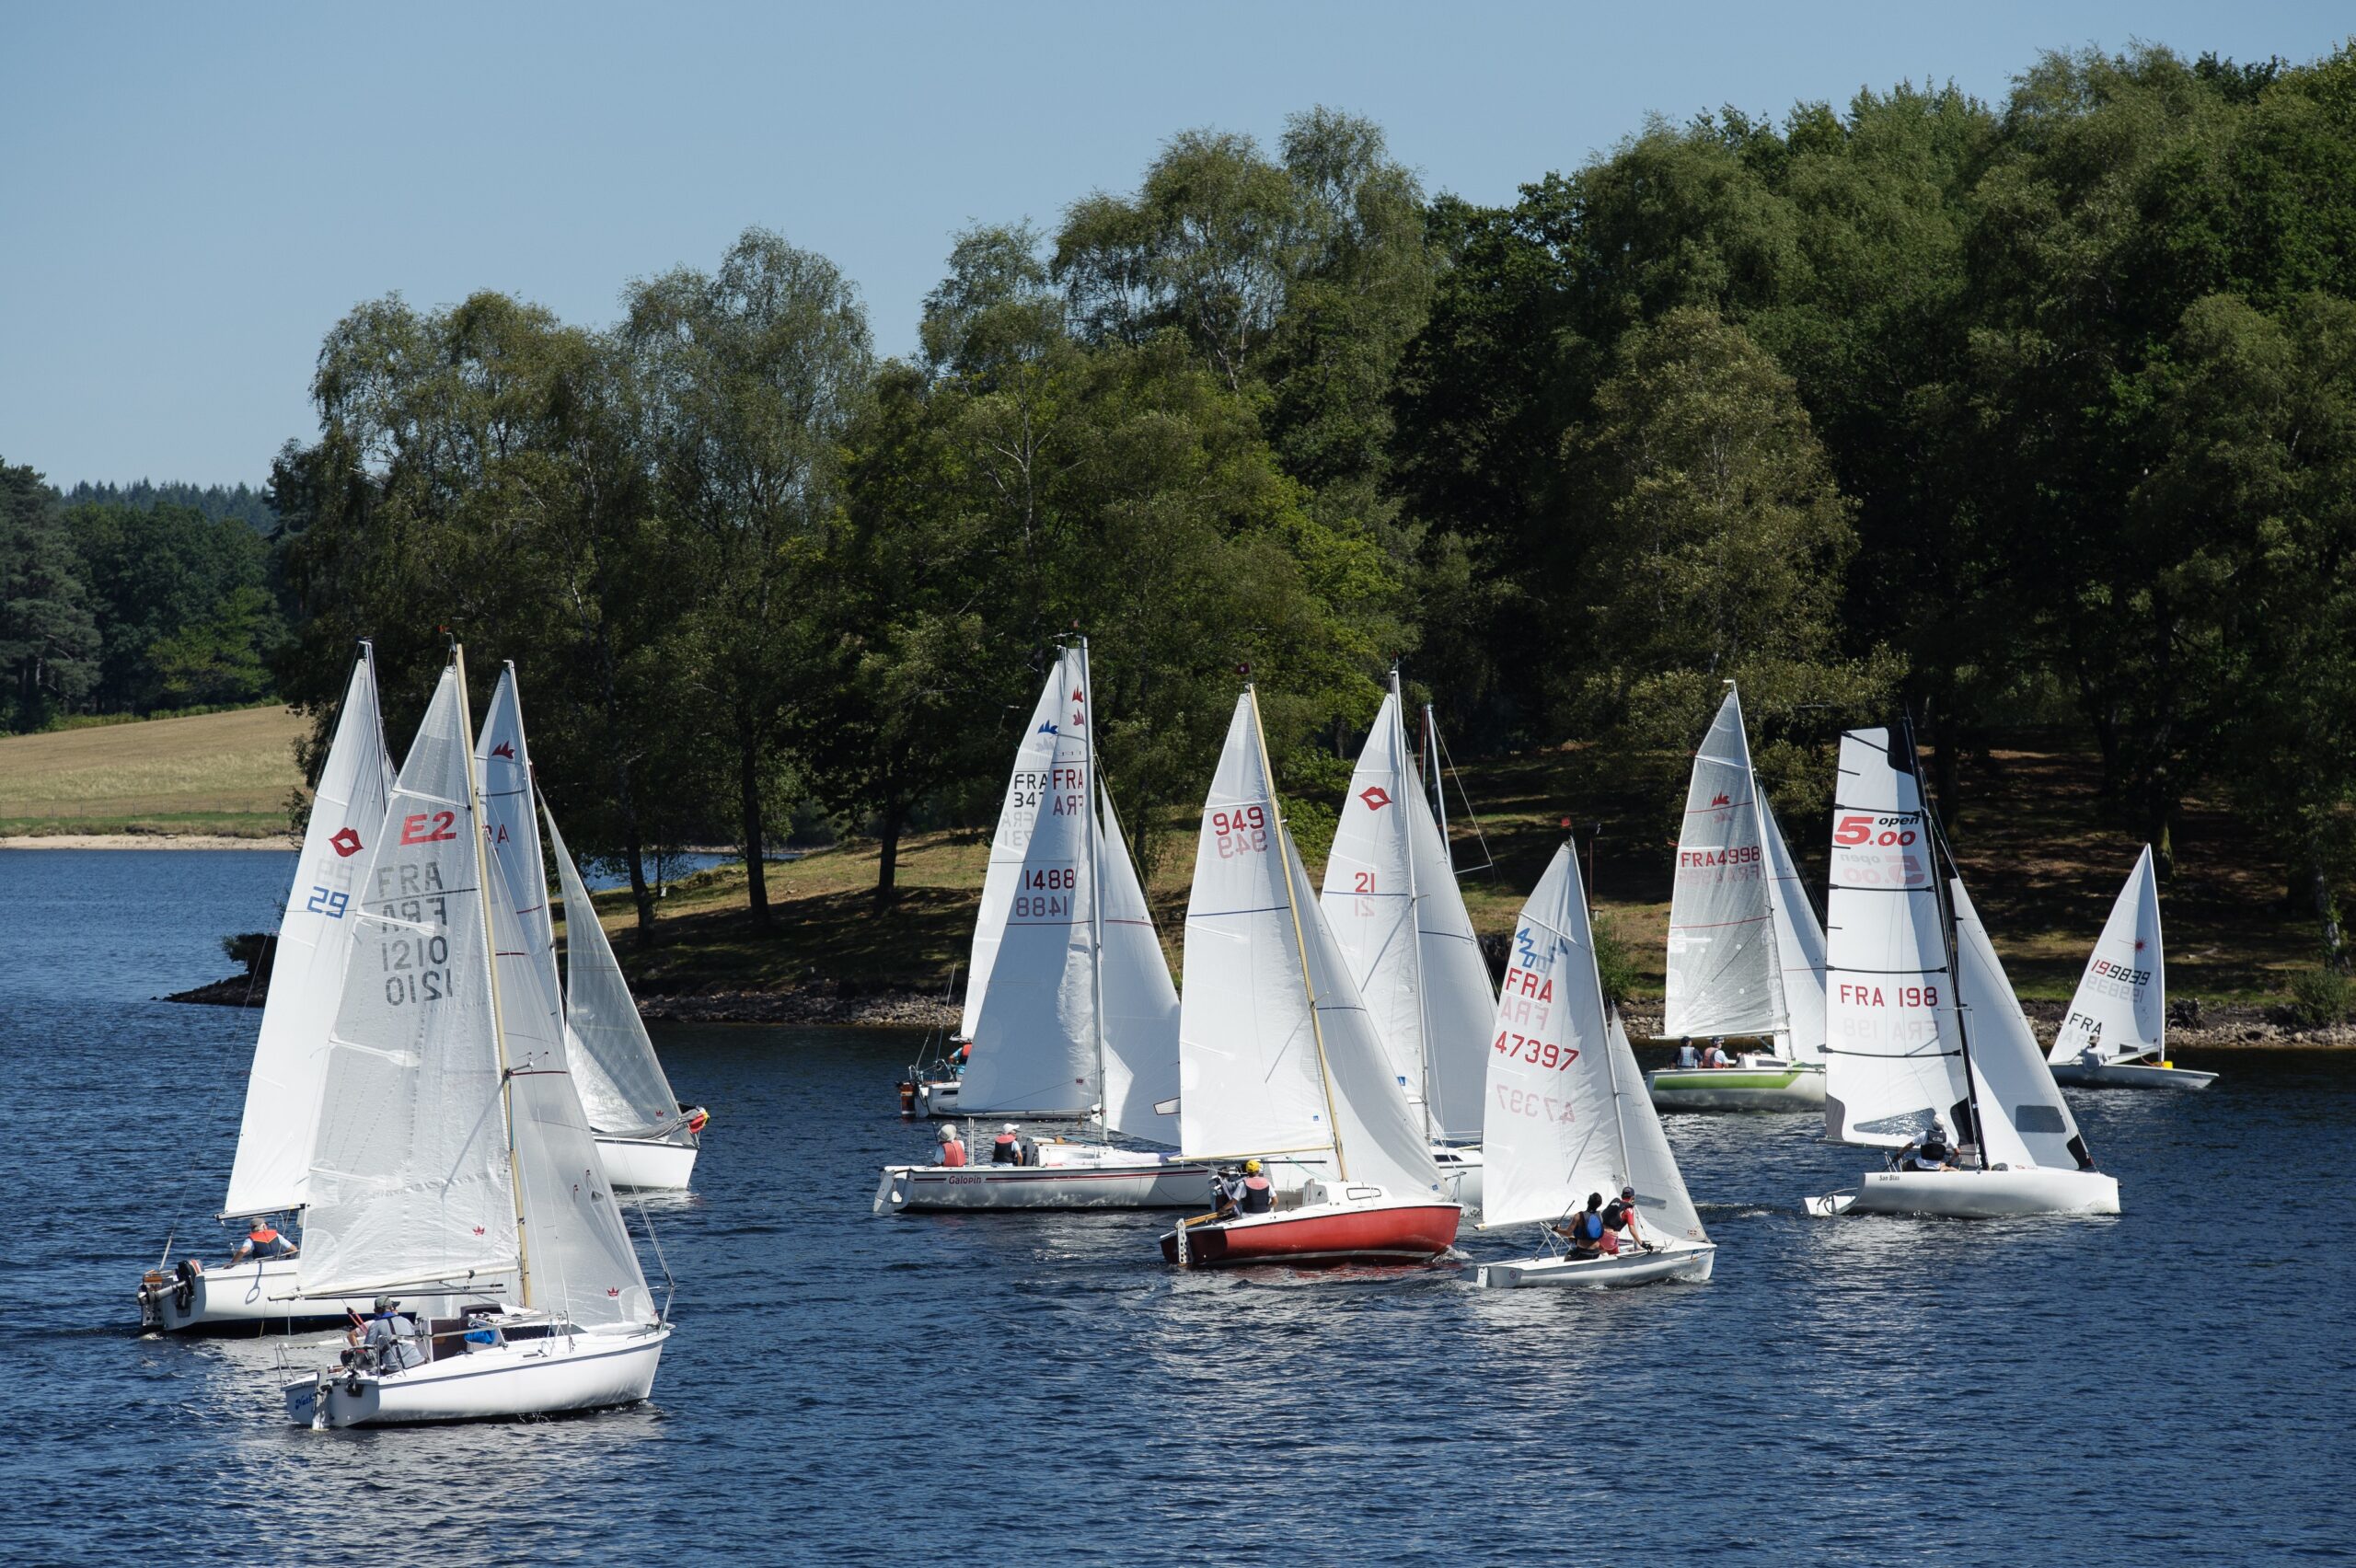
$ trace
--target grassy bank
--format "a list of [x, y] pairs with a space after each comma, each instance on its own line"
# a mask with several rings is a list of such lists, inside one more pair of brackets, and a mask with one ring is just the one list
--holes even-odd
[[292, 746], [306, 725], [287, 709], [266, 708], [74, 729], [0, 739], [0, 836], [70, 834], [207, 834], [248, 838], [283, 834], [288, 826], [288, 799], [300, 783]]
[[[856, 841], [769, 868], [774, 928], [764, 935], [750, 924], [742, 866], [718, 868], [675, 885], [662, 901], [653, 947], [636, 950], [626, 894], [601, 896], [601, 914], [634, 981], [651, 993], [770, 989], [828, 980], [869, 989], [941, 990], [964, 960], [987, 854], [986, 835], [969, 831], [919, 836], [902, 847], [899, 901], [883, 908], [872, 899], [878, 851]], [[1561, 819], [1603, 826], [1592, 857], [1597, 905], [1634, 958], [1640, 996], [1660, 993], [1675, 827], [1683, 798], [1685, 758], [1614, 756], [1574, 747], [1468, 765], [1461, 781], [1479, 814], [1480, 833], [1452, 806], [1458, 861], [1471, 870], [1461, 881], [1475, 924], [1484, 933], [1509, 931], [1524, 895], [1562, 838]], [[2139, 844], [2104, 816], [2095, 758], [2025, 739], [1970, 766], [1956, 840], [1967, 880], [2024, 999], [2066, 1001]], [[2163, 894], [2171, 995], [2218, 1002], [2267, 1002], [2283, 994], [2291, 973], [2314, 962], [2313, 925], [2281, 909], [2279, 880], [2253, 837], [2220, 808], [2196, 803], [2175, 839], [2179, 870]], [[1192, 819], [1167, 823], [1149, 894], [1175, 969], [1193, 859]], [[1816, 824], [1787, 823], [1796, 852], [1821, 901], [1824, 847]]]

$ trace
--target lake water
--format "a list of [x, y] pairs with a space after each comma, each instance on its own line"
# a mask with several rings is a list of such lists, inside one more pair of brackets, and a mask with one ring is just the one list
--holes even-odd
[[[1674, 1118], [1669, 1134], [1721, 1253], [1713, 1283], [1608, 1295], [1476, 1291], [1467, 1270], [1175, 1275], [1158, 1262], [1158, 1216], [872, 1216], [876, 1167], [928, 1147], [893, 1112], [892, 1079], [912, 1040], [876, 1032], [706, 1027], [657, 1032], [676, 1087], [715, 1111], [693, 1196], [656, 1214], [680, 1325], [649, 1406], [557, 1423], [327, 1435], [283, 1425], [268, 1343], [139, 1338], [131, 1289], [170, 1228], [213, 1244], [257, 1014], [149, 1000], [223, 973], [217, 937], [272, 921], [293, 858], [267, 853], [0, 852], [0, 1053], [9, 1064], [0, 1111], [18, 1131], [17, 1265], [0, 1275], [0, 1558], [11, 1563], [111, 1561], [494, 1563], [709, 1559], [945, 1562], [2247, 1562], [2347, 1553], [2350, 1535], [2356, 1060], [2320, 1053], [2218, 1053], [2194, 1063], [2229, 1075], [2206, 1095], [2075, 1095], [2080, 1120], [2129, 1210], [2119, 1220], [2006, 1224], [1800, 1217], [1798, 1197], [1851, 1182], [1864, 1157], [1817, 1142], [1809, 1119]], [[1510, 1256], [1510, 1239], [1468, 1236], [1469, 1253]]]

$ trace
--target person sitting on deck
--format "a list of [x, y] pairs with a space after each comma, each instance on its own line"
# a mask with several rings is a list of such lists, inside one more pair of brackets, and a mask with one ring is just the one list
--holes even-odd
[[967, 1163], [967, 1150], [954, 1123], [942, 1123], [939, 1130], [939, 1151], [938, 1163], [944, 1167], [964, 1167]]
[[1913, 1146], [1911, 1154], [1901, 1153], [1901, 1168], [1920, 1171], [1951, 1170], [1957, 1169], [1953, 1151], [1947, 1142], [1944, 1127], [1934, 1121], [1917, 1146]]
[[241, 1262], [252, 1259], [291, 1258], [298, 1254], [296, 1245], [271, 1225], [265, 1216], [257, 1216], [251, 1221], [248, 1234], [233, 1253], [233, 1262]]
[[1272, 1184], [1265, 1173], [1261, 1161], [1255, 1159], [1245, 1161], [1242, 1182], [1233, 1190], [1233, 1202], [1238, 1211], [1245, 1215], [1266, 1214], [1274, 1211], [1274, 1195]]
[[1018, 1127], [1015, 1124], [1006, 1124], [993, 1140], [992, 1159], [993, 1164], [1024, 1164], [1025, 1159]]
[[1725, 1041], [1723, 1036], [1713, 1037], [1703, 1055], [1702, 1066], [1711, 1068], [1726, 1068], [1735, 1065], [1724, 1049]]
[[972, 1043], [968, 1041], [961, 1043], [951, 1058], [950, 1064], [953, 1074], [961, 1076], [970, 1063]]
[[422, 1364], [428, 1358], [419, 1325], [412, 1319], [398, 1314], [398, 1301], [385, 1296], [375, 1298], [372, 1316], [364, 1325], [347, 1331], [347, 1343], [356, 1348], [345, 1354], [346, 1364], [371, 1367], [383, 1372], [398, 1371]]
[[1605, 1229], [1600, 1211], [1603, 1200], [1600, 1193], [1590, 1193], [1585, 1210], [1575, 1214], [1566, 1226], [1558, 1226], [1557, 1230], [1570, 1242], [1570, 1254], [1575, 1260], [1601, 1256]]
[[1689, 1036], [1681, 1042], [1678, 1055], [1677, 1066], [1681, 1070], [1692, 1070], [1700, 1066], [1700, 1054]]
[[1641, 1237], [1637, 1222], [1636, 1194], [1632, 1185], [1623, 1185], [1618, 1196], [1603, 1207], [1601, 1214], [1604, 1229], [1602, 1251], [1615, 1255], [1621, 1249], [1619, 1232], [1626, 1230], [1628, 1242], [1644, 1251], [1653, 1250], [1651, 1244]]

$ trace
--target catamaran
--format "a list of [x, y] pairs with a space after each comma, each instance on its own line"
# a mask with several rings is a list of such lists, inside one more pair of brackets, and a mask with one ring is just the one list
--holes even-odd
[[1097, 761], [1087, 642], [1066, 648], [1049, 674], [999, 826], [1000, 846], [1021, 841], [1020, 860], [991, 862], [966, 1004], [971, 1058], [958, 1089], [962, 1104], [999, 1113], [1056, 1114], [1046, 1108], [1079, 1101], [1101, 1135], [1091, 1141], [1038, 1141], [1038, 1164], [895, 1165], [884, 1168], [872, 1204], [874, 1213], [953, 1209], [1179, 1208], [1201, 1203], [1212, 1168], [1156, 1150], [1114, 1145], [1111, 1134], [1166, 1146], [1177, 1143], [1179, 999]]
[[1214, 1212], [1184, 1221], [1161, 1240], [1165, 1260], [1183, 1267], [1320, 1260], [1424, 1260], [1448, 1251], [1455, 1238], [1462, 1205], [1441, 1196], [1440, 1172], [1312, 890], [1281, 814], [1253, 687], [1241, 695], [1205, 807], [1186, 926], [1184, 988], [1179, 1027], [1181, 1149], [1191, 1159], [1222, 1161], [1253, 1157], [1299, 1183], [1276, 1181], [1275, 1207], [1264, 1213]]
[[[618, 1188], [681, 1191], [687, 1188], [709, 1113], [676, 1099], [572, 859], [537, 789], [512, 662], [503, 668], [477, 744], [477, 763], [484, 790], [487, 842], [497, 874], [491, 885], [512, 902], [541, 990], [562, 1000], [562, 1038], [606, 1175]], [[567, 917], [567, 963], [560, 976], [539, 827], [544, 820], [557, 863]]]
[[1773, 1050], [1740, 1052], [1731, 1066], [1657, 1068], [1646, 1079], [1655, 1105], [1678, 1111], [1815, 1109], [1824, 1104], [1825, 937], [1752, 767], [1738, 696], [1729, 681], [1727, 696], [1695, 756], [1678, 849], [1668, 942], [1663, 1036], [1686, 1042], [1714, 1036], [1770, 1038]]
[[368, 848], [349, 909], [354, 935], [327, 1046], [296, 1288], [309, 1301], [382, 1297], [454, 1303], [449, 1317], [425, 1316], [422, 1352], [386, 1363], [354, 1357], [317, 1368], [282, 1389], [287, 1417], [298, 1424], [341, 1427], [541, 1414], [631, 1402], [648, 1395], [671, 1327], [655, 1310], [568, 1069], [560, 1006], [531, 951], [526, 927], [491, 859], [484, 801], [474, 767], [461, 650], [455, 649], [393, 791], [384, 834]]
[[[1549, 1250], [1542, 1256], [1483, 1265], [1479, 1283], [1495, 1287], [1547, 1286], [1625, 1286], [1664, 1279], [1707, 1280], [1714, 1267], [1715, 1247], [1703, 1228], [1641, 1079], [1624, 1029], [1602, 995], [1589, 915], [1574, 853], [1566, 843], [1558, 851], [1521, 912], [1495, 1020], [1483, 1138], [1488, 1164], [1482, 1230], [1538, 1225]], [[1568, 1256], [1556, 1225], [1582, 1209], [1581, 1193], [1619, 1194], [1625, 1186], [1635, 1189], [1635, 1249], [1590, 1257]]]
[[2049, 1065], [2057, 1082], [2073, 1087], [2201, 1089], [2215, 1081], [2216, 1074], [2177, 1068], [2165, 1055], [2165, 982], [2155, 875], [2151, 849], [2147, 844], [2118, 897], [2049, 1053]]
[[[1471, 1206], [1480, 1204], [1482, 1109], [1487, 1034], [1497, 999], [1458, 885], [1446, 836], [1415, 770], [1404, 726], [1400, 675], [1394, 665], [1390, 686], [1353, 772], [1325, 870], [1320, 905], [1345, 958], [1394, 1076], [1424, 1129], [1448, 1194]], [[1431, 784], [1437, 791], [1441, 777], [1427, 709]]]
[[1925, 806], [1911, 732], [1867, 729], [1844, 733], [1841, 746], [1831, 841], [1826, 1136], [1833, 1141], [1911, 1151], [1933, 1131], [1965, 1146], [1959, 1169], [1923, 1170], [1919, 1156], [1901, 1154], [1892, 1169], [1866, 1173], [1856, 1190], [1807, 1200], [1811, 1215], [1872, 1212], [1982, 1217], [2119, 1212], [2117, 1179], [2097, 1170]]
[[[222, 1216], [276, 1217], [297, 1241], [307, 1196], [310, 1155], [328, 1029], [336, 1009], [351, 939], [358, 857], [375, 845], [393, 781], [379, 712], [372, 648], [361, 642], [316, 791], [294, 882], [283, 916]], [[165, 1257], [144, 1277], [137, 1293], [143, 1326], [166, 1332], [256, 1330], [342, 1320], [346, 1307], [368, 1302], [293, 1301], [295, 1259], [276, 1255], [208, 1266], [192, 1254], [172, 1265], [167, 1247]]]

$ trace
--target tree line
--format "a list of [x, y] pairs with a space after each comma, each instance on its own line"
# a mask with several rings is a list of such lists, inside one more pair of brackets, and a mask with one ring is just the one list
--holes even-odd
[[450, 635], [523, 673], [543, 783], [580, 844], [630, 866], [643, 924], [653, 907], [639, 866], [654, 847], [724, 836], [751, 853], [754, 918], [768, 918], [759, 852], [815, 814], [877, 836], [887, 897], [902, 834], [932, 822], [982, 822], [1055, 640], [1091, 637], [1107, 774], [1152, 855], [1161, 809], [1197, 800], [1242, 670], [1260, 685], [1282, 786], [1313, 832], [1395, 657], [1438, 701], [1467, 751], [1594, 740], [1631, 749], [1690, 748], [1727, 678], [1738, 679], [1779, 809], [1820, 808], [1838, 729], [1912, 714], [1948, 810], [1963, 798], [1959, 763], [2008, 725], [2067, 722], [2098, 748], [2110, 808], [2163, 851], [2189, 793], [2223, 793], [2260, 829], [2338, 961], [2337, 895], [2356, 843], [2356, 52], [2253, 64], [2142, 49], [2042, 56], [2000, 104], [1911, 84], [1761, 119], [1736, 110], [1643, 126], [1610, 152], [1491, 207], [1426, 191], [1370, 121], [1322, 108], [1294, 117], [1275, 146], [1213, 130], [1174, 135], [1128, 191], [1083, 194], [1051, 226], [986, 225], [956, 236], [910, 357], [878, 361], [855, 290], [829, 261], [756, 228], [717, 262], [630, 283], [617, 324], [589, 328], [495, 293], [435, 310], [368, 301], [327, 335], [314, 384], [319, 434], [280, 454], [268, 491], [294, 626], [276, 663], [283, 691], [324, 716], [360, 634], [375, 638], [397, 732], [414, 718]]

